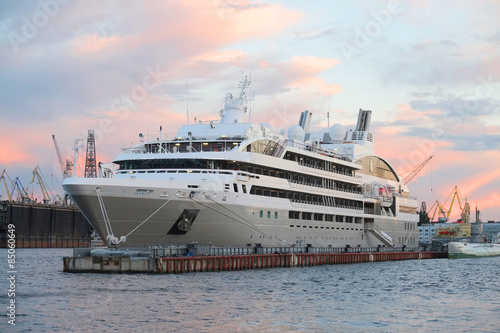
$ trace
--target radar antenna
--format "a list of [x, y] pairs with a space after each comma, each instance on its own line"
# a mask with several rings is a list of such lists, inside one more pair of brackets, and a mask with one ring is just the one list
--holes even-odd
[[244, 77], [244, 81], [241, 81], [238, 87], [239, 88], [241, 89], [239, 98], [240, 100], [240, 104], [242, 105], [246, 99], [244, 90], [249, 87], [251, 83], [251, 75], [250, 73], [250, 77], [246, 75]]

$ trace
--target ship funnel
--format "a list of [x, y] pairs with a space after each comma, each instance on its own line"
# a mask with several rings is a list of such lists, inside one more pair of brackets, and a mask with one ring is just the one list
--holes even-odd
[[357, 124], [356, 129], [356, 131], [369, 131], [370, 127], [371, 115], [372, 111], [368, 110], [364, 110], [360, 109], [359, 112]]
[[303, 112], [301, 112], [301, 113], [298, 125], [303, 128], [305, 133], [309, 132], [309, 129], [312, 116], [312, 113], [307, 110]]

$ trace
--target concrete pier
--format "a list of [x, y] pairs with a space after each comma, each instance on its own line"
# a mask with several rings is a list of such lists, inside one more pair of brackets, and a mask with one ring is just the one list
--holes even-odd
[[75, 257], [64, 257], [64, 271], [74, 273], [138, 273], [171, 274], [198, 272], [210, 272], [287, 267], [285, 268], [325, 265], [362, 263], [401, 260], [411, 260], [441, 258], [447, 258], [447, 252], [410, 251], [404, 252], [380, 252], [328, 253], [281, 253], [259, 254], [176, 256], [162, 256], [154, 255], [155, 251], [143, 251], [137, 250], [117, 251], [102, 249], [75, 249]]

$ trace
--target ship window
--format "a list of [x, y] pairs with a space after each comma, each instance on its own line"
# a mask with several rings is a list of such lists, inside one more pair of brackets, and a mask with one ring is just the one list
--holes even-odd
[[238, 187], [236, 183], [233, 183], [233, 186], [234, 192], [238, 192]]
[[278, 212], [275, 212], [274, 214], [274, 218], [277, 219], [278, 219]]
[[311, 220], [312, 218], [312, 213], [306, 212], [302, 212], [302, 219], [305, 220]]
[[314, 220], [317, 221], [323, 221], [323, 214], [315, 213], [314, 214]]
[[300, 219], [300, 212], [296, 211], [289, 211], [289, 218], [292, 219]]
[[246, 185], [244, 184], [242, 184], [242, 189], [243, 193], [247, 193], [246, 189]]
[[263, 212], [261, 209], [260, 214], [260, 218], [263, 218]]
[[269, 211], [267, 211], [267, 218], [270, 218], [271, 216], [271, 212]]

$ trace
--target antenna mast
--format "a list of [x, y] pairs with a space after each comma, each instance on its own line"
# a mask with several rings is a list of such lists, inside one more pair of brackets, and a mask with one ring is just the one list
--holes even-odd
[[187, 125], [189, 125], [189, 63], [187, 63], [186, 74], [186, 111], [187, 121]]

